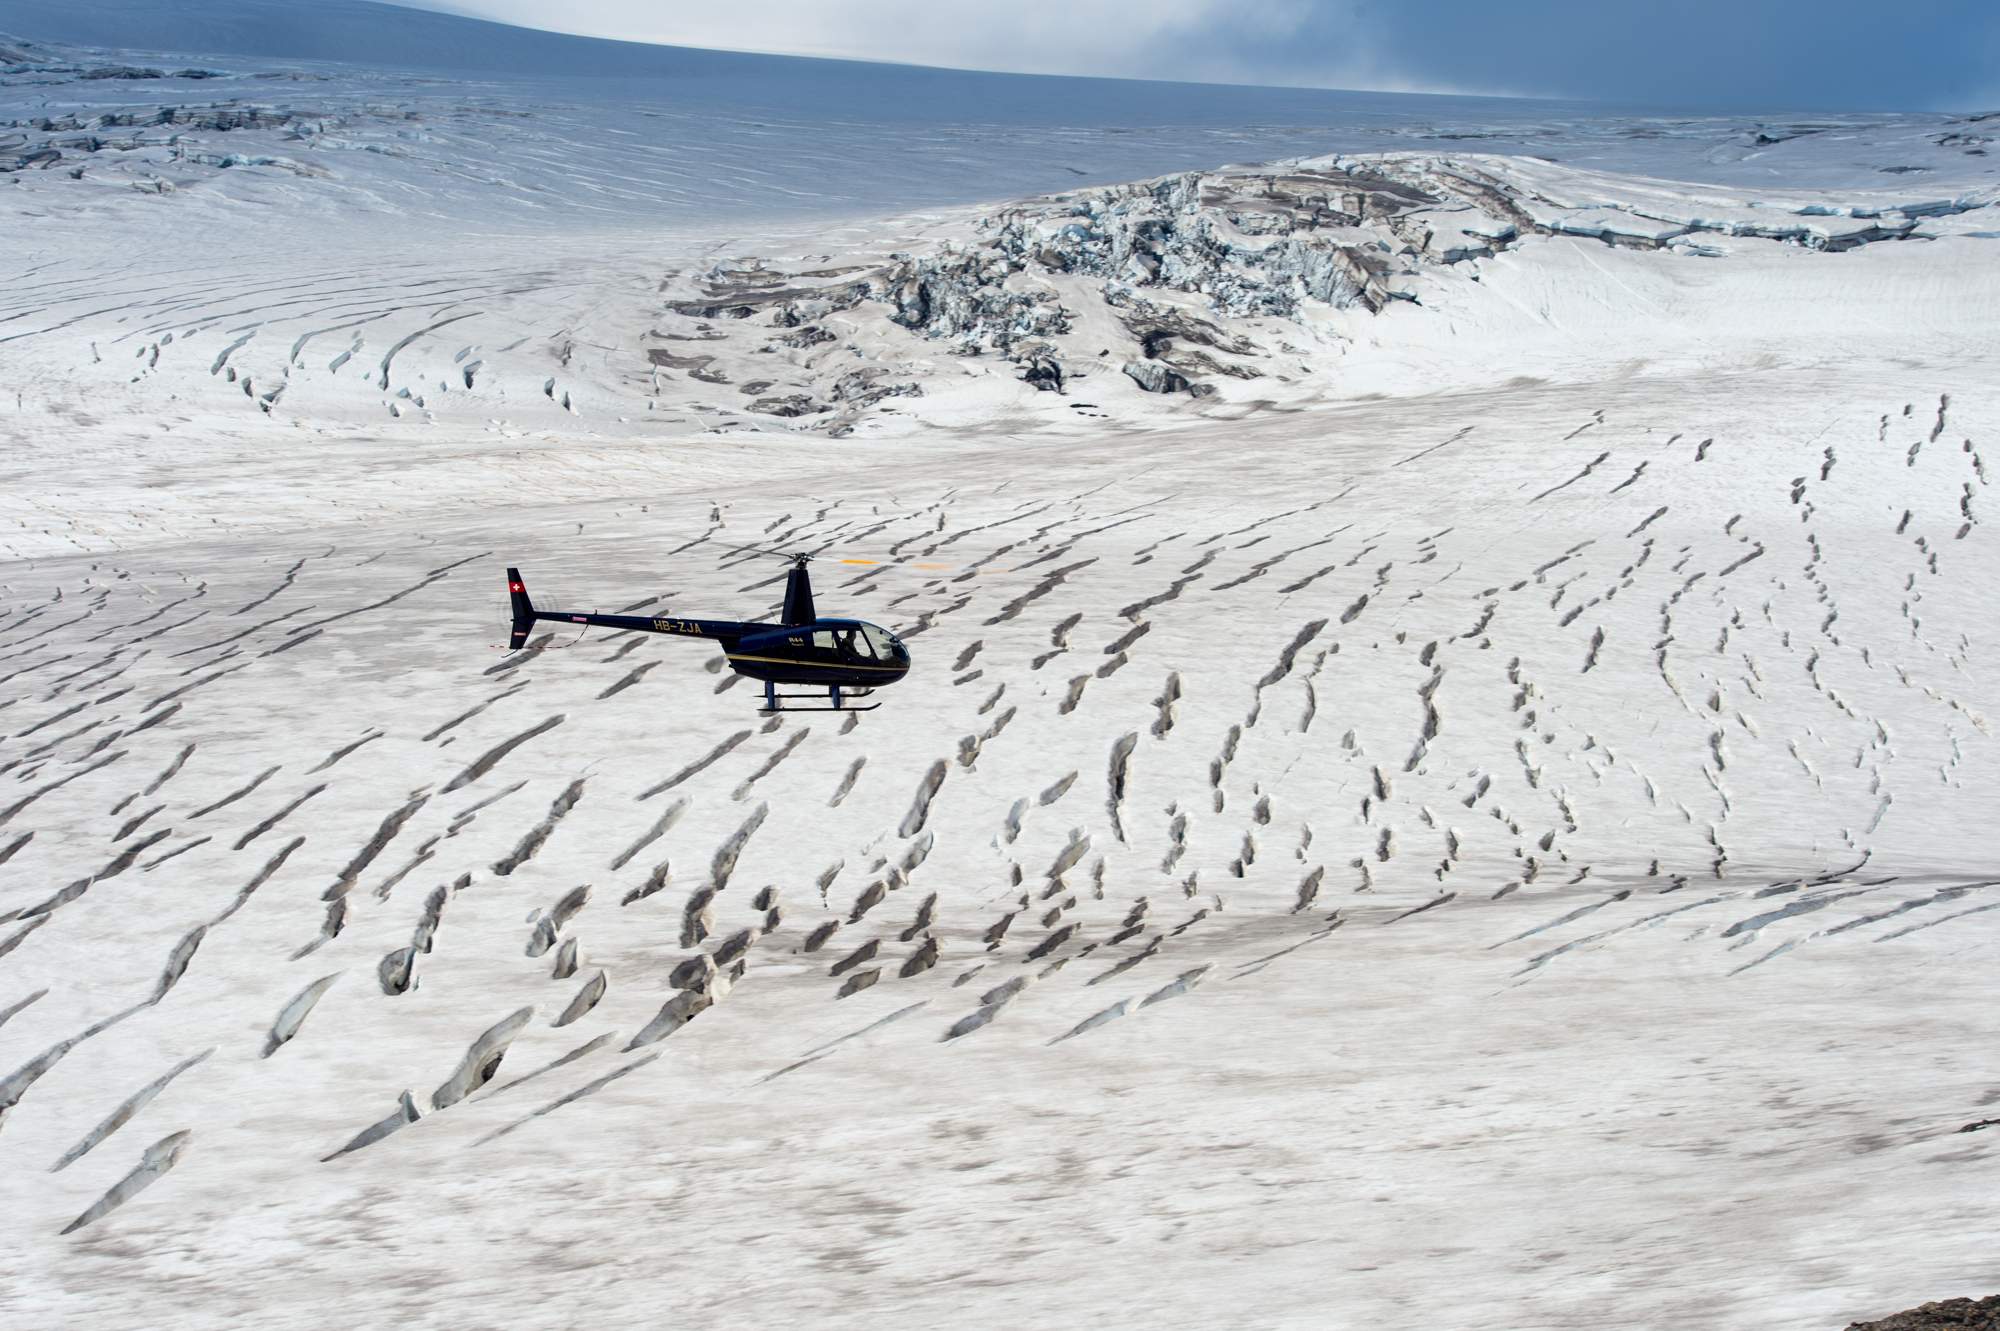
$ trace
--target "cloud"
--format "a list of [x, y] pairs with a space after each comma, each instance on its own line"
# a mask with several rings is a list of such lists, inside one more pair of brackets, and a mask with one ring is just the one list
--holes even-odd
[[1666, 10], [1588, 0], [1322, 0], [1009, 0], [1001, 5], [961, 0], [713, 0], [398, 0], [402, 3], [531, 27], [632, 41], [998, 71], [1409, 92], [1551, 97], [1682, 107], [1967, 109], [2000, 97], [1993, 72], [2000, 59], [2000, 5], [1988, 0], [1818, 0], [1809, 15], [1793, 6], [1742, 0], [1681, 0]]
[[[1365, 7], [1314, 0], [1013, 0], [1005, 5], [970, 5], [918, 0], [739, 0], [716, 5], [660, 4], [655, 0], [573, 0], [559, 7], [546, 0], [400, 0], [407, 4], [525, 26], [599, 37], [677, 45], [1015, 72], [1256, 84], [1284, 83], [1381, 91], [1459, 91], [1400, 68], [1383, 55], [1383, 44]], [[1295, 42], [1310, 33], [1312, 50], [1302, 53]]]

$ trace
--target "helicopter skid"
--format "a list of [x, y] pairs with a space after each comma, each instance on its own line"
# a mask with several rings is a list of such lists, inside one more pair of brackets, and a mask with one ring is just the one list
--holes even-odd
[[858, 704], [851, 700], [872, 695], [873, 688], [846, 688], [831, 686], [806, 693], [779, 694], [775, 684], [766, 682], [764, 704], [759, 710], [760, 716], [789, 712], [824, 711], [862, 712], [880, 708], [880, 703]]

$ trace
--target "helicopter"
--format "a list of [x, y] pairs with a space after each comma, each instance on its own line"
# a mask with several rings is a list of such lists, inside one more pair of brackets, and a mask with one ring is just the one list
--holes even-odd
[[[790, 561], [780, 623], [766, 623], [577, 613], [536, 609], [518, 568], [507, 568], [512, 617], [509, 650], [522, 651], [536, 620], [713, 639], [721, 644], [733, 671], [764, 683], [763, 714], [791, 711], [871, 711], [881, 704], [858, 705], [855, 701], [905, 677], [911, 665], [908, 649], [894, 634], [874, 624], [848, 619], [822, 619], [817, 615], [807, 566], [812, 555], [784, 554]], [[808, 692], [779, 693], [779, 686], [807, 686]]]

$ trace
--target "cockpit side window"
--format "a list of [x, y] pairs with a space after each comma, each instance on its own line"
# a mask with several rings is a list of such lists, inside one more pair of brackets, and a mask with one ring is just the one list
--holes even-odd
[[864, 660], [872, 660], [874, 655], [873, 651], [865, 636], [851, 628], [837, 630], [843, 654], [855, 659]]
[[812, 633], [812, 643], [815, 648], [830, 651], [835, 647], [834, 636], [831, 631], [822, 630]]
[[900, 656], [897, 640], [890, 634], [871, 624], [862, 625], [864, 634], [873, 647], [877, 658], [884, 661], [894, 661]]

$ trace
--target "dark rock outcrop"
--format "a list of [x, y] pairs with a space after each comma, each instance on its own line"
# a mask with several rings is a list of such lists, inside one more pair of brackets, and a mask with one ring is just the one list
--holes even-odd
[[1189, 390], [1191, 386], [1190, 381], [1158, 360], [1133, 360], [1123, 365], [1123, 372], [1148, 393], [1169, 393]]
[[817, 402], [808, 394], [796, 393], [780, 396], [758, 398], [750, 404], [750, 411], [773, 416], [792, 418], [825, 412], [832, 408]]

